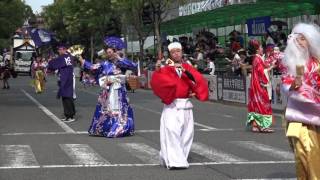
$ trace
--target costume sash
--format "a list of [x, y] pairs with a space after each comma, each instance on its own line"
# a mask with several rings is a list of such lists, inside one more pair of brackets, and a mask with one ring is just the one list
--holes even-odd
[[291, 95], [288, 99], [287, 107], [285, 115], [286, 120], [290, 122], [301, 122], [301, 123], [313, 125], [320, 126], [320, 104], [312, 101], [300, 95], [291, 94]]
[[192, 103], [191, 102], [188, 98], [178, 98], [174, 100], [170, 105], [165, 105], [168, 107], [173, 108], [177, 108], [178, 110], [183, 109], [192, 109], [193, 107]]
[[[118, 91], [121, 87], [121, 85], [125, 83], [125, 80], [126, 76], [124, 75], [113, 75], [111, 76], [105, 76], [99, 79], [99, 82], [100, 86], [104, 87], [108, 87], [106, 88], [109, 89], [109, 95], [108, 93], [109, 99], [110, 109], [113, 111], [119, 111], [120, 107], [119, 98], [119, 91]], [[109, 85], [108, 85], [104, 82], [106, 81], [111, 84]]]

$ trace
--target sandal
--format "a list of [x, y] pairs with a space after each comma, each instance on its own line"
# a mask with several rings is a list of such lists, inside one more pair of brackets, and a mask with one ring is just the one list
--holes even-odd
[[272, 133], [275, 131], [273, 129], [269, 128], [262, 128], [261, 127], [260, 132], [265, 133]]
[[259, 133], [260, 131], [261, 130], [257, 127], [253, 126], [251, 129], [252, 132]]

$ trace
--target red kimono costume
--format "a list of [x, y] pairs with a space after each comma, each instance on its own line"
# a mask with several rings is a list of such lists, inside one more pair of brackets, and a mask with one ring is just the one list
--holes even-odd
[[269, 80], [265, 73], [265, 69], [266, 67], [264, 62], [261, 56], [259, 55], [255, 55], [253, 62], [253, 64], [251, 80], [249, 91], [248, 113], [247, 120], [247, 126], [249, 127], [252, 125], [259, 128], [260, 129], [269, 128], [272, 124], [272, 110], [271, 105], [268, 94], [267, 88]]
[[320, 179], [320, 172], [319, 168], [320, 164], [320, 96], [320, 64], [318, 60], [314, 58], [310, 58], [310, 60], [306, 63], [302, 80], [302, 86], [294, 90], [290, 90], [291, 85], [295, 78], [294, 76], [287, 74], [282, 77], [282, 89], [288, 96], [288, 101], [286, 109], [285, 118], [289, 123], [288, 123], [286, 135], [289, 139], [290, 144], [293, 149], [295, 154], [296, 164], [297, 179]]
[[208, 84], [201, 74], [192, 67], [186, 63], [181, 64], [186, 71], [186, 72], [181, 73], [173, 66], [165, 66], [154, 72], [151, 80], [151, 84], [154, 94], [158, 96], [164, 104], [164, 106], [161, 117], [160, 130], [160, 139], [161, 147], [160, 154], [161, 164], [169, 168], [176, 167], [183, 168], [187, 168], [189, 165], [187, 161], [188, 155], [192, 144], [194, 131], [194, 125], [192, 108], [193, 108], [192, 104], [189, 99], [190, 93], [195, 93], [195, 97], [201, 101], [204, 101], [208, 99]]

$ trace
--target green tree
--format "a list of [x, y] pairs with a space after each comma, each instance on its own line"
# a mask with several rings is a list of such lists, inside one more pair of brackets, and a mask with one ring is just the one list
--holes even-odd
[[63, 21], [64, 13], [64, 3], [63, 5], [64, 0], [57, 0], [52, 4], [44, 7], [43, 9], [42, 16], [44, 17], [46, 26], [52, 31], [55, 33], [58, 40], [66, 40], [68, 36], [68, 33], [65, 27], [66, 26]]
[[[148, 5], [146, 0], [113, 0], [112, 2], [113, 4], [112, 8], [113, 7], [117, 12], [121, 12], [121, 14], [120, 14], [123, 25], [133, 27], [138, 37], [139, 44], [140, 50], [140, 59], [143, 59], [144, 52], [143, 48], [145, 40], [148, 36], [150, 34], [151, 28], [145, 25], [143, 20], [144, 8]], [[128, 28], [124, 29], [127, 30]]]
[[188, 1], [184, 0], [177, 0], [179, 1], [173, 0], [148, 0], [148, 2], [151, 6], [153, 11], [154, 23], [153, 22], [154, 27], [154, 31], [157, 41], [157, 51], [158, 55], [162, 53], [161, 34], [160, 29], [161, 24], [166, 17], [169, 9], [174, 3], [183, 4]]
[[50, 29], [56, 33], [60, 40], [67, 41], [72, 44], [79, 43], [83, 44], [87, 47], [90, 47], [91, 53], [91, 60], [94, 52], [94, 47], [97, 45], [102, 44], [102, 40], [104, 36], [109, 35], [117, 35], [121, 34], [121, 28], [120, 21], [112, 10], [110, 4], [110, 0], [60, 0], [49, 6], [45, 8], [44, 15]]
[[[123, 12], [123, 23], [132, 25], [137, 33], [139, 41], [140, 49], [140, 54], [143, 55], [143, 48], [144, 42], [147, 37], [153, 29], [157, 40], [157, 44], [155, 45], [157, 48], [157, 53], [160, 54], [162, 53], [161, 34], [160, 30], [160, 26], [163, 21], [167, 15], [169, 8], [175, 3], [183, 3], [187, 0], [177, 0], [179, 1], [171, 0], [113, 0], [113, 5]], [[145, 25], [143, 19], [144, 15], [144, 10], [148, 10], [145, 8], [148, 7], [149, 15], [152, 21], [151, 25]]]
[[1, 1], [0, 2], [0, 7], [2, 7], [0, 13], [0, 25], [1, 23], [0, 30], [0, 48], [2, 48], [10, 46], [11, 42], [11, 37], [14, 33], [17, 28], [22, 26], [24, 21], [28, 19], [29, 17], [33, 16], [33, 14], [30, 6], [26, 5], [23, 1], [19, 0], [3, 0]]

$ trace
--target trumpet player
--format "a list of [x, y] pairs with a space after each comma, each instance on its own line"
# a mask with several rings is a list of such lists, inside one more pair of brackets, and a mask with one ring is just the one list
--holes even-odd
[[188, 168], [189, 165], [187, 161], [188, 155], [193, 141], [194, 129], [193, 111], [192, 110], [193, 106], [189, 98], [194, 96], [201, 101], [206, 101], [208, 98], [208, 87], [207, 82], [200, 73], [188, 64], [182, 62], [182, 45], [178, 42], [172, 42], [168, 47], [170, 54], [170, 60], [168, 60], [165, 66], [161, 67], [161, 63], [157, 62], [155, 71], [152, 77], [151, 82], [152, 89], [155, 95], [156, 95], [161, 99], [164, 104], [160, 122], [160, 142], [161, 146], [160, 155], [161, 164], [170, 169], [175, 169]]

